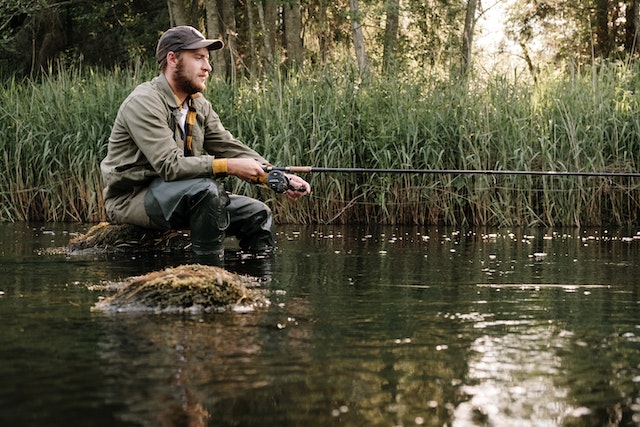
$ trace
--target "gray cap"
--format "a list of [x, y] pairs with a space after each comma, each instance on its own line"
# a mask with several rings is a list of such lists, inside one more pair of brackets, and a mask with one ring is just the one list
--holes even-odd
[[221, 49], [224, 45], [223, 41], [216, 39], [207, 39], [196, 29], [190, 26], [178, 26], [170, 29], [163, 33], [158, 42], [156, 50], [156, 57], [159, 63], [165, 59], [167, 54], [172, 51], [177, 52], [183, 50], [190, 50], [204, 48], [208, 48], [209, 51]]

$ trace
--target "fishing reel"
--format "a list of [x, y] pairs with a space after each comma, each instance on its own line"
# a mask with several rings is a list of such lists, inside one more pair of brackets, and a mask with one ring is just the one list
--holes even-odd
[[274, 169], [268, 172], [266, 176], [264, 184], [269, 188], [277, 193], [283, 193], [288, 190], [292, 190], [302, 192], [306, 190], [303, 188], [298, 188], [291, 185], [288, 178], [284, 172], [279, 170]]
[[283, 193], [291, 188], [290, 187], [289, 179], [287, 177], [282, 171], [278, 170], [271, 170], [267, 175], [265, 179], [265, 185], [269, 188], [277, 193]]

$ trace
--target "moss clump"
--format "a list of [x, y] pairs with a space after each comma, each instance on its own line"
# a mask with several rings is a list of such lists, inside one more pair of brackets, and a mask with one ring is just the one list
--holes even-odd
[[269, 304], [262, 291], [255, 289], [259, 284], [258, 279], [233, 273], [219, 267], [191, 264], [149, 273], [142, 276], [133, 277], [121, 283], [116, 293], [99, 301], [93, 308], [102, 311], [157, 311], [161, 312], [206, 311], [231, 307], [253, 307]]
[[107, 222], [102, 222], [90, 228], [85, 234], [77, 236], [69, 242], [68, 251], [72, 253], [76, 252], [125, 252], [148, 251], [174, 251], [183, 250], [190, 245], [189, 234], [178, 230], [172, 230], [166, 231], [149, 229], [127, 224], [111, 224]]

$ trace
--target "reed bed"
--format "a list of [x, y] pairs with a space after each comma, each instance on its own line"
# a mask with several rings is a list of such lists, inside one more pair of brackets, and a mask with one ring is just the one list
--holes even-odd
[[[612, 62], [544, 78], [536, 85], [502, 76], [460, 82], [448, 80], [431, 71], [418, 76], [371, 79], [364, 84], [349, 67], [287, 76], [275, 74], [260, 81], [246, 81], [233, 86], [212, 79], [206, 93], [229, 131], [265, 155], [273, 164], [336, 167], [439, 169], [480, 169], [637, 172], [640, 128], [637, 87], [639, 66]], [[279, 223], [357, 223], [533, 226], [542, 225], [623, 225], [637, 222], [640, 211], [640, 179], [624, 178], [465, 175], [429, 174], [420, 175], [328, 174], [306, 175], [313, 187], [312, 196], [293, 203], [262, 189], [228, 178], [229, 189], [269, 200]], [[134, 86], [156, 74], [150, 66], [113, 71], [59, 70], [38, 82], [14, 80], [2, 82], [0, 117], [0, 142], [4, 174], [0, 175], [0, 220], [96, 221], [104, 219], [99, 163], [104, 155], [109, 132], [119, 104]]]
[[141, 77], [133, 68], [129, 70], [115, 70], [108, 73], [90, 70], [68, 69], [50, 70], [48, 76], [37, 81], [10, 79], [1, 83], [0, 94], [0, 143], [4, 173], [0, 175], [0, 219], [11, 221], [40, 220], [55, 221], [98, 221], [104, 218], [104, 207], [101, 193], [102, 181], [98, 165], [104, 154], [111, 125], [120, 103]]

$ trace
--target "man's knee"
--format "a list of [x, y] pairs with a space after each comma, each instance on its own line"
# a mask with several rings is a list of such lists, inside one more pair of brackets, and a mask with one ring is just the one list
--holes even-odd
[[212, 181], [210, 185], [193, 199], [189, 210], [189, 214], [193, 221], [193, 216], [200, 216], [207, 219], [210, 223], [209, 226], [214, 226], [221, 230], [226, 230], [230, 223], [229, 213], [227, 207], [230, 202], [228, 195], [221, 185]]

